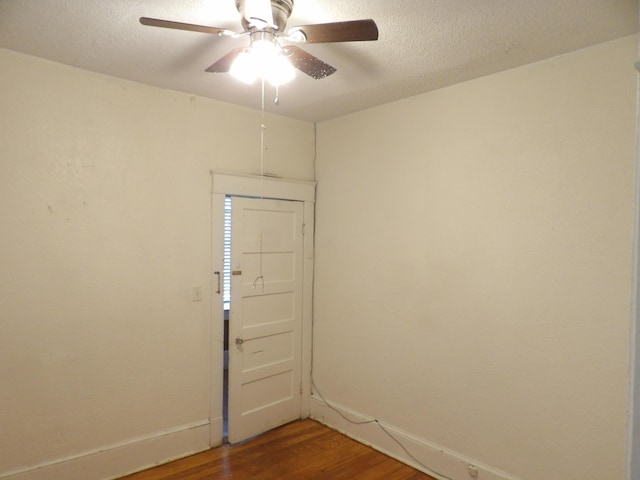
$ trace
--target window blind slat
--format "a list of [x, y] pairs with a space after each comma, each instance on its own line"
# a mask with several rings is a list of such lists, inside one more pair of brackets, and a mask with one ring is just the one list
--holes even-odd
[[224, 206], [224, 241], [223, 248], [224, 252], [223, 255], [223, 299], [224, 309], [228, 310], [230, 307], [231, 279], [231, 197], [226, 196]]

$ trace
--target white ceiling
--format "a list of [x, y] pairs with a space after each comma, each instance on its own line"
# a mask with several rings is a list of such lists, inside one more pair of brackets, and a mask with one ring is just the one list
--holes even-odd
[[[303, 45], [304, 49], [337, 68], [337, 73], [323, 80], [314, 80], [299, 72], [293, 82], [280, 88], [280, 105], [274, 105], [275, 92], [271, 86], [266, 89], [266, 110], [307, 121], [320, 121], [506, 69], [540, 60], [638, 32], [638, 0], [322, 0], [295, 0], [295, 7], [286, 27], [305, 24], [372, 18], [378, 23], [381, 38], [376, 42]], [[242, 31], [234, 0], [0, 0], [0, 47], [109, 75], [259, 109], [261, 98], [261, 85], [245, 86], [225, 74], [212, 74], [203, 71], [232, 48], [248, 43], [247, 37], [232, 39], [200, 33], [142, 26], [137, 19], [142, 16], [220, 27]]]

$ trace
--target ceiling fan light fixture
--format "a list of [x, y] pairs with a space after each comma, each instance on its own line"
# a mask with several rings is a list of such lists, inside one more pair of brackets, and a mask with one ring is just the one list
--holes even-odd
[[252, 55], [249, 51], [245, 50], [236, 57], [231, 66], [229, 72], [234, 78], [246, 84], [253, 84], [257, 78]]
[[254, 83], [256, 79], [263, 78], [267, 80], [275, 86], [281, 85], [290, 81], [295, 77], [295, 69], [283, 54], [282, 48], [278, 44], [273, 36], [267, 32], [256, 32], [252, 37], [251, 46], [246, 50], [238, 55], [230, 67], [229, 73], [235, 78], [244, 83], [249, 84]]
[[295, 69], [287, 59], [280, 53], [274, 60], [272, 64], [267, 78], [272, 85], [277, 86], [287, 83], [294, 79], [295, 75]]

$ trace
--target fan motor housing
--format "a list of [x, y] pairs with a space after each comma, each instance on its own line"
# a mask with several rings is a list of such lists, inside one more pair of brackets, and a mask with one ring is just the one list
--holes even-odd
[[[286, 24], [293, 10], [294, 0], [271, 0], [271, 6], [274, 23], [277, 28], [277, 31], [282, 32], [284, 31]], [[251, 28], [248, 21], [243, 16], [241, 20], [242, 26], [248, 32]], [[241, 7], [242, 0], [236, 0], [236, 7], [241, 14]]]

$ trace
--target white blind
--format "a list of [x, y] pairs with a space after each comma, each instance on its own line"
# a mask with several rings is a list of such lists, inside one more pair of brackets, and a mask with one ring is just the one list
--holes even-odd
[[225, 310], [229, 310], [230, 306], [231, 274], [231, 197], [227, 196], [225, 198], [224, 211], [224, 245], [223, 268], [223, 302]]

